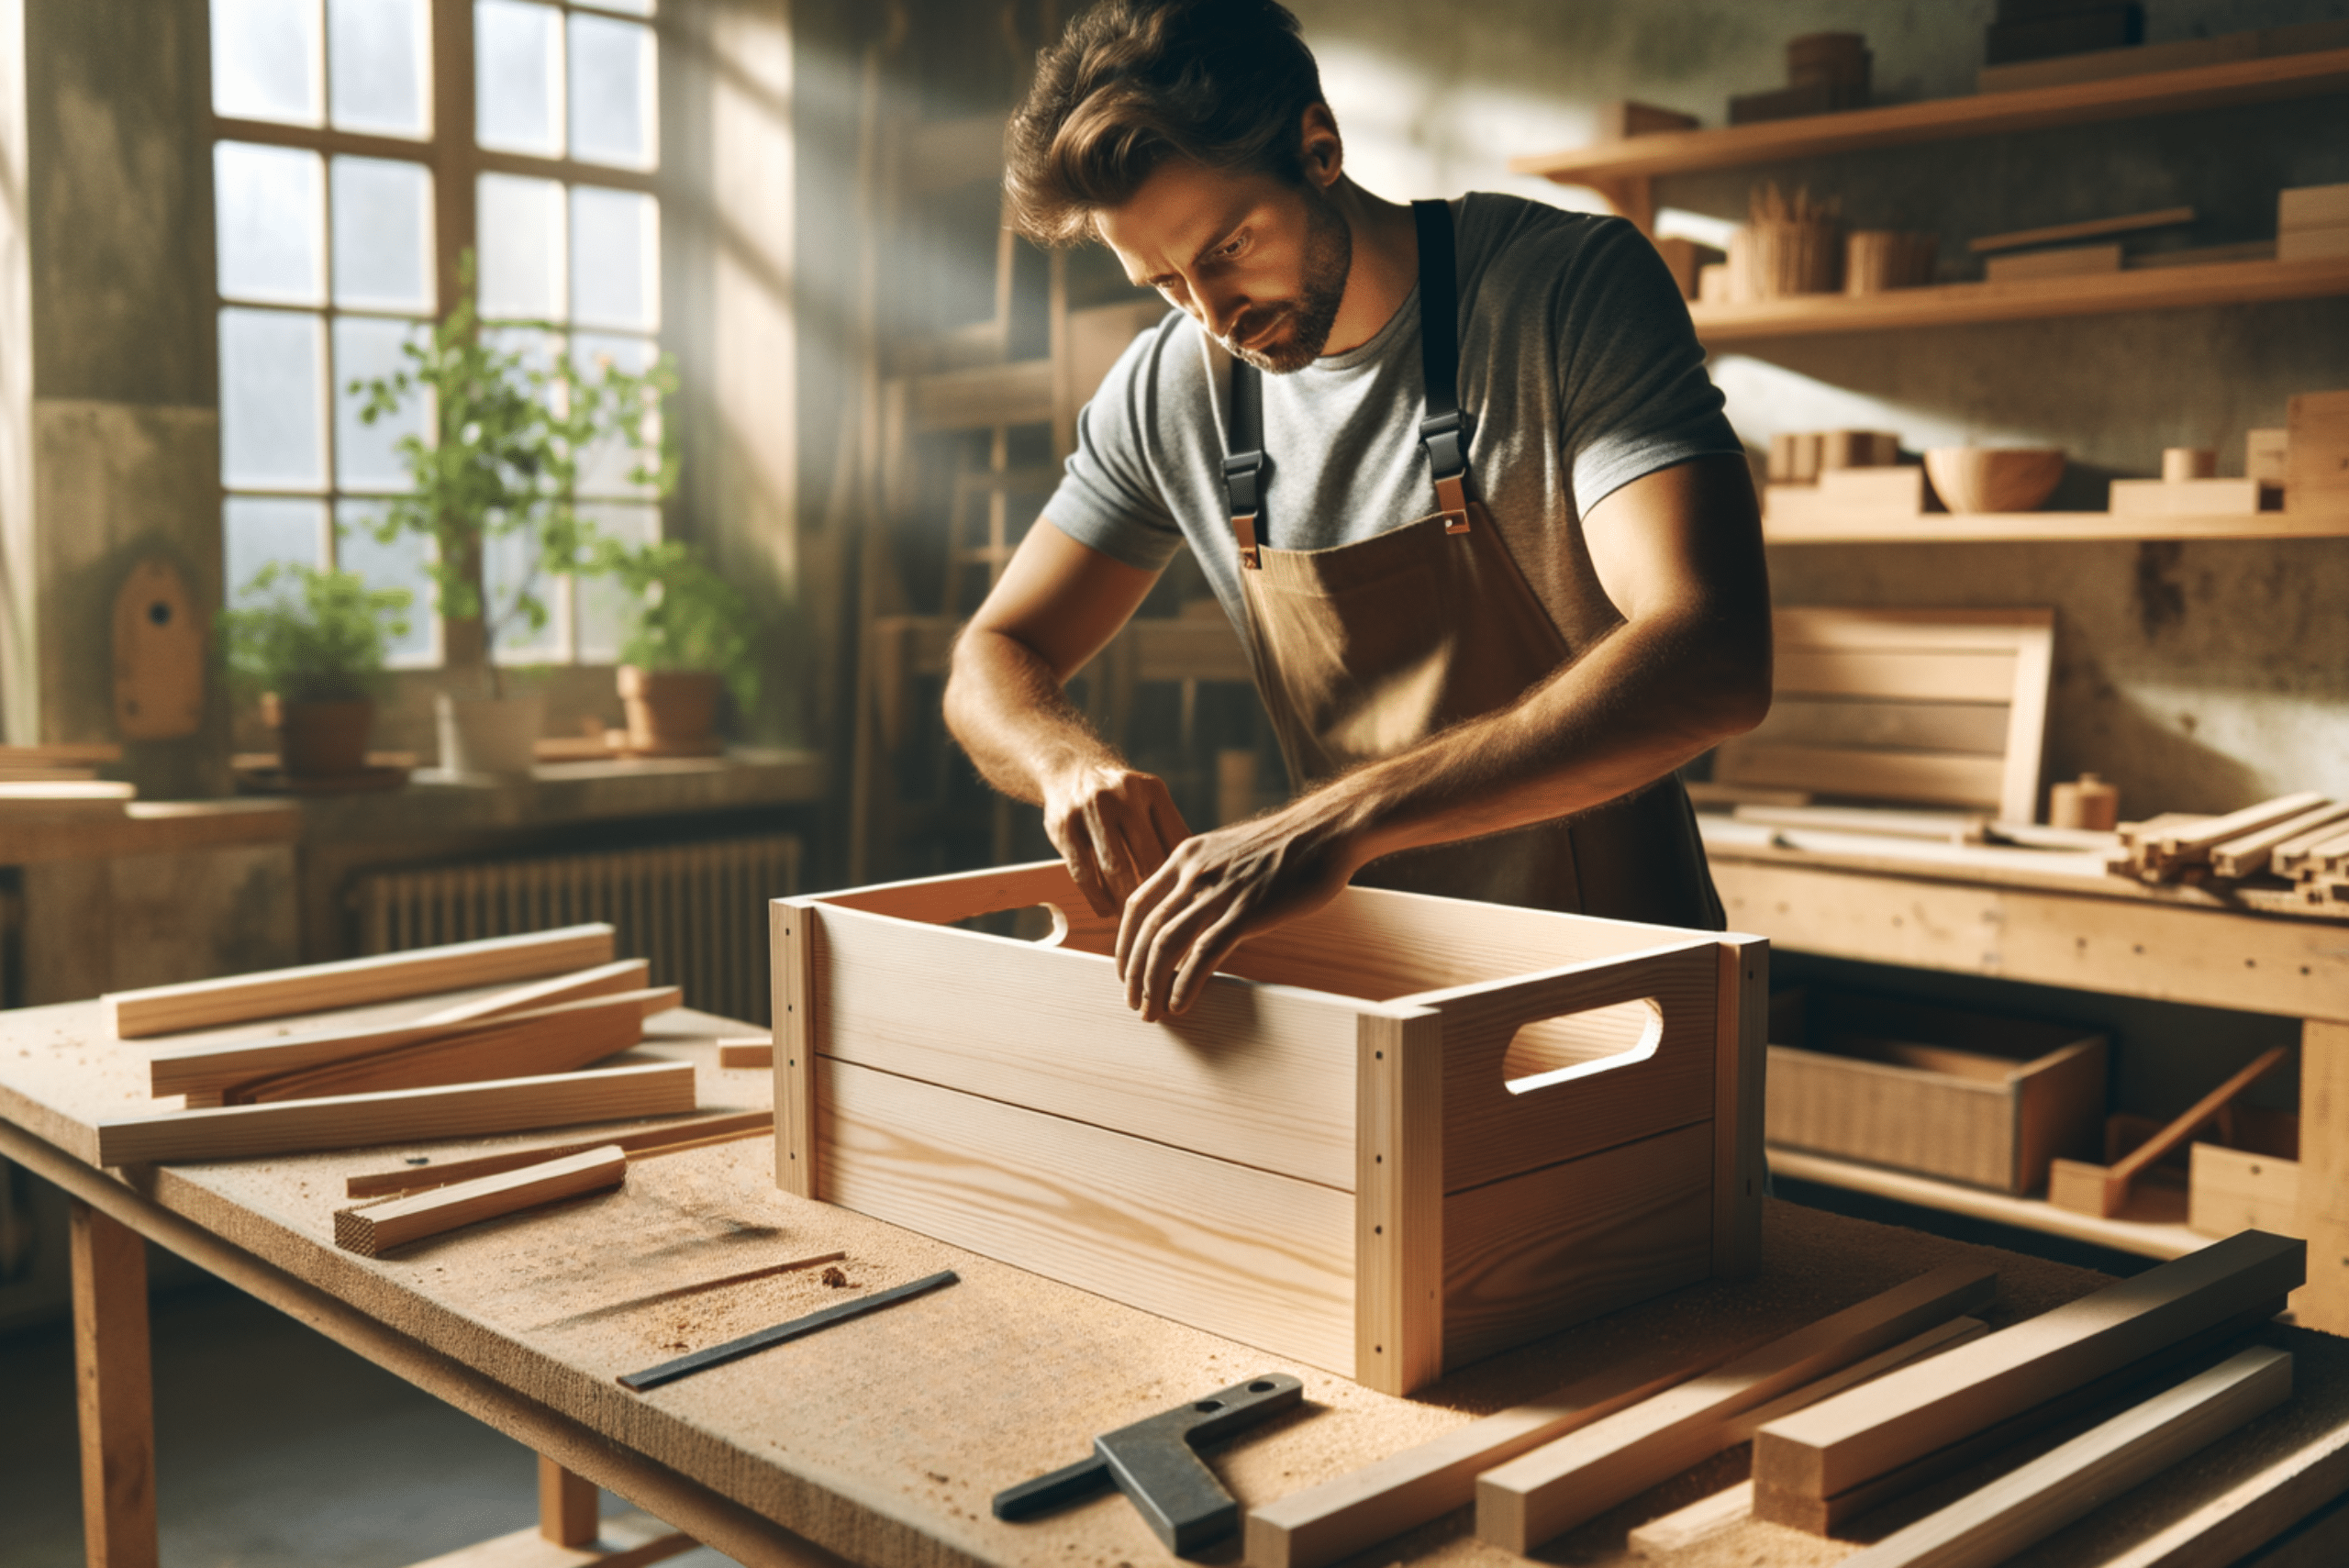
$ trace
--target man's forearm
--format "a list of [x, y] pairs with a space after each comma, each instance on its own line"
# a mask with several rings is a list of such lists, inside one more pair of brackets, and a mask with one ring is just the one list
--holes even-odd
[[974, 627], [956, 641], [943, 711], [950, 730], [991, 786], [1030, 804], [1042, 804], [1051, 778], [1089, 766], [1114, 767], [1122, 765], [1113, 748], [1097, 735], [1067, 698], [1045, 659], [1012, 637]]

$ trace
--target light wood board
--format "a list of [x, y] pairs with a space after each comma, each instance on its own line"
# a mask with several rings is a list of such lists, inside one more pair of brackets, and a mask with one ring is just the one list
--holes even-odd
[[376, 1257], [388, 1250], [484, 1220], [548, 1203], [616, 1187], [624, 1182], [628, 1160], [621, 1149], [607, 1145], [503, 1173], [484, 1176], [380, 1204], [340, 1211], [336, 1215], [336, 1245], [362, 1256]]

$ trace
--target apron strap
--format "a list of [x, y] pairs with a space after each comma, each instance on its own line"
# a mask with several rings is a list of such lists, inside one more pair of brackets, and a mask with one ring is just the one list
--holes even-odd
[[1261, 514], [1265, 462], [1264, 447], [1261, 371], [1235, 356], [1230, 361], [1230, 381], [1225, 456], [1222, 466], [1230, 504], [1231, 524], [1243, 570], [1260, 570], [1258, 519]]
[[1450, 204], [1439, 199], [1411, 203], [1418, 243], [1420, 329], [1426, 414], [1419, 426], [1447, 533], [1464, 533], [1471, 528], [1464, 489], [1468, 465], [1457, 384], [1459, 353], [1455, 242]]

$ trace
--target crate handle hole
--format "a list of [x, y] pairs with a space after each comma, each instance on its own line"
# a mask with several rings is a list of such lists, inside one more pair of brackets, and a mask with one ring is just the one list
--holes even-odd
[[1039, 947], [1052, 948], [1061, 946], [1070, 934], [1071, 924], [1062, 906], [1047, 902], [1031, 906], [976, 914], [951, 922], [955, 929], [1030, 942]]
[[1531, 1022], [1521, 1027], [1512, 1039], [1502, 1061], [1505, 1086], [1511, 1095], [1522, 1095], [1651, 1060], [1661, 1043], [1664, 1018], [1659, 1003], [1652, 996]]

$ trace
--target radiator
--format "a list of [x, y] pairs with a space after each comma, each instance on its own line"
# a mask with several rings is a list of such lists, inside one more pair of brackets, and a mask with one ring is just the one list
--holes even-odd
[[362, 873], [352, 885], [362, 953], [372, 954], [596, 921], [614, 925], [618, 956], [648, 960], [652, 984], [680, 985], [687, 1006], [765, 1027], [770, 1017], [767, 901], [796, 891], [801, 845], [794, 835], [768, 835], [640, 849], [606, 851]]

